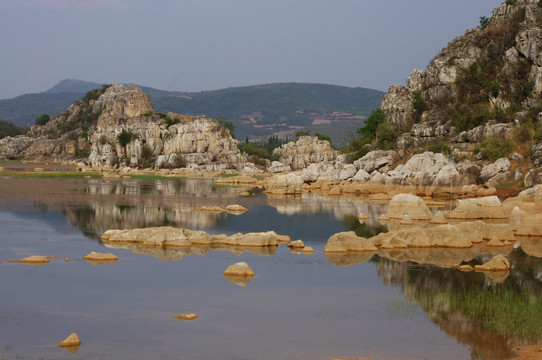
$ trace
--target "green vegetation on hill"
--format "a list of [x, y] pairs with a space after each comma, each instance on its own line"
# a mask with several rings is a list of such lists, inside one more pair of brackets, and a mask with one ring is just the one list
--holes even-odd
[[19, 135], [24, 134], [28, 131], [28, 128], [22, 127], [17, 126], [9, 122], [2, 120], [0, 120], [0, 139], [1, 139], [8, 136], [15, 136]]

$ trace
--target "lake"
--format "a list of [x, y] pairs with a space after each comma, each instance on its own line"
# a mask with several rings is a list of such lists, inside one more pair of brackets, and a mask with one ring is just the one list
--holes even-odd
[[[213, 186], [213, 179], [18, 179], [0, 176], [0, 285], [2, 289], [0, 312], [0, 359], [309, 359], [356, 358], [395, 359], [508, 359], [518, 345], [540, 343], [542, 332], [542, 307], [540, 299], [542, 274], [541, 247], [536, 239], [525, 239], [521, 246], [502, 250], [514, 265], [508, 277], [491, 276], [432, 265], [420, 259], [442, 256], [434, 249], [398, 251], [377, 255], [326, 256], [323, 252], [328, 237], [338, 232], [351, 230], [368, 237], [388, 229], [376, 220], [386, 209], [386, 203], [371, 202], [364, 198], [340, 199], [307, 194], [300, 198], [269, 198], [252, 188], [249, 198], [238, 195], [247, 188]], [[284, 245], [263, 251], [251, 249], [202, 248], [189, 254], [180, 250], [130, 247], [108, 248], [99, 239], [105, 230], [153, 226], [173, 226], [226, 235], [273, 230], [316, 249], [311, 255], [293, 253]], [[229, 264], [246, 261], [257, 275], [245, 286], [239, 286], [222, 276]], [[237, 203], [249, 209], [242, 215], [193, 211], [196, 207], [206, 205], [224, 206]], [[444, 257], [460, 256], [475, 264], [491, 257], [490, 251], [446, 250]], [[94, 265], [81, 258], [92, 251], [113, 253], [121, 259], [113, 264]], [[38, 266], [6, 262], [32, 255], [57, 256], [49, 264]], [[74, 331], [83, 343], [74, 355], [56, 345]], [[195, 312], [200, 317], [192, 321], [173, 319], [173, 315]], [[361, 225], [356, 216], [362, 211], [371, 218]]]

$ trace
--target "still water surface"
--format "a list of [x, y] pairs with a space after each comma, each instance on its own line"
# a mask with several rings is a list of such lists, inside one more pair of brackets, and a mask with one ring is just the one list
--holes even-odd
[[[322, 252], [328, 238], [336, 232], [353, 230], [368, 237], [386, 229], [374, 219], [386, 210], [385, 205], [361, 200], [331, 199], [308, 195], [303, 198], [269, 198], [259, 194], [246, 198], [237, 195], [243, 189], [214, 187], [211, 180], [176, 179], [172, 180], [49, 180], [0, 178], [0, 281], [0, 358], [53, 359], [319, 359], [369, 357], [378, 359], [507, 359], [517, 344], [538, 342], [540, 337], [536, 329], [517, 335], [480, 326], [445, 299], [458, 291], [471, 294], [487, 288], [491, 293], [505, 291], [515, 293], [530, 288], [529, 301], [539, 303], [541, 261], [517, 248], [508, 254], [519, 267], [503, 282], [490, 281], [482, 275], [408, 262], [397, 262], [378, 256], [369, 257], [329, 258]], [[98, 238], [106, 229], [157, 226], [162, 225], [182, 227], [216, 234], [273, 230], [303, 241], [316, 250], [312, 255], [294, 254], [283, 244], [276, 251], [256, 252], [202, 249], [199, 255], [187, 255], [179, 250], [106, 248]], [[246, 287], [236, 285], [222, 276], [226, 266], [245, 260], [257, 274]], [[240, 215], [195, 212], [194, 207], [205, 205], [225, 205], [239, 203], [250, 210]], [[93, 265], [80, 258], [91, 251], [115, 253], [121, 260], [113, 264]], [[59, 256], [46, 266], [33, 266], [5, 262], [31, 255]], [[76, 331], [83, 343], [74, 355], [55, 344]], [[200, 319], [188, 322], [171, 318], [179, 313], [197, 313]], [[371, 219], [362, 226], [356, 219], [361, 210]]]

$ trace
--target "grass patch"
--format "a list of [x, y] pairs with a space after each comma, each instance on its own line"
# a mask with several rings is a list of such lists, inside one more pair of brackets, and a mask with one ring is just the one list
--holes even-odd
[[23, 161], [21, 160], [0, 160], [0, 164], [7, 164], [5, 165], [14, 164], [23, 164]]
[[239, 176], [241, 174], [237, 173], [225, 173], [217, 175], [222, 178], [226, 178]]

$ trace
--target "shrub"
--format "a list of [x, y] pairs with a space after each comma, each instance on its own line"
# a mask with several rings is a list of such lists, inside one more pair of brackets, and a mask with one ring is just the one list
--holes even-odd
[[413, 99], [412, 104], [413, 107], [416, 111], [419, 116], [422, 112], [426, 110], [427, 106], [425, 100], [422, 95], [421, 91], [414, 91], [412, 95], [413, 95]]
[[295, 134], [296, 138], [299, 138], [303, 136], [310, 136], [310, 132], [308, 131], [297, 131]]
[[90, 154], [89, 152], [83, 149], [76, 148], [75, 151], [75, 155], [74, 153], [75, 158], [80, 159], [84, 158], [88, 158]]
[[386, 111], [379, 108], [372, 111], [371, 115], [367, 119], [364, 123], [364, 126], [357, 130], [357, 134], [369, 139], [375, 139], [376, 137], [377, 129], [380, 124], [384, 122], [387, 114]]
[[427, 150], [436, 153], [442, 153], [448, 155], [452, 154], [452, 149], [446, 141], [441, 140], [437, 140], [427, 146]]
[[43, 114], [36, 118], [35, 123], [37, 125], [44, 125], [50, 121], [50, 115], [46, 114]]
[[503, 138], [497, 135], [487, 137], [482, 140], [479, 150], [482, 154], [482, 158], [487, 160], [494, 161], [502, 157], [506, 157], [510, 154], [517, 149], [517, 145], [513, 139], [507, 138]]
[[516, 0], [506, 0], [505, 4], [506, 3], [508, 5], [514, 5], [516, 4]]
[[390, 150], [396, 148], [396, 143], [398, 135], [397, 136], [397, 131], [394, 125], [388, 122], [384, 122], [379, 124], [376, 130], [376, 147], [385, 150]]
[[187, 165], [186, 161], [182, 155], [178, 154], [174, 156], [173, 160], [173, 164], [175, 168], [183, 168], [187, 166]]
[[318, 139], [323, 141], [327, 141], [331, 143], [331, 137], [327, 135], [318, 133], [315, 133], [315, 135]]
[[479, 22], [479, 26], [477, 26], [481, 29], [484, 29], [488, 27], [490, 23], [490, 18], [489, 18], [485, 16], [481, 16]]
[[134, 137], [134, 135], [129, 128], [128, 130], [124, 129], [123, 129], [122, 132], [117, 135], [117, 140], [120, 145], [124, 148], [126, 147], [126, 145], [132, 141]]
[[0, 139], [10, 136], [15, 136], [23, 134], [27, 132], [28, 128], [21, 127], [17, 126], [16, 125], [6, 121], [0, 120]]
[[531, 80], [527, 80], [529, 81], [519, 82], [514, 84], [513, 87], [513, 92], [515, 100], [519, 103], [527, 98], [531, 93], [534, 87], [535, 83], [535, 82]]
[[235, 138], [234, 130], [235, 128], [233, 122], [227, 120], [227, 118], [223, 116], [218, 116], [216, 119], [218, 120], [221, 126], [225, 129], [227, 129], [232, 137]]
[[[178, 123], [179, 121], [176, 119], [171, 118], [171, 117], [164, 113], [157, 113], [161, 118], [165, 120], [168, 126], [171, 126]], [[143, 114], [146, 116], [148, 115]]]
[[99, 138], [98, 142], [100, 143], [98, 144], [105, 145], [107, 142], [107, 138], [105, 134], [102, 134]]

